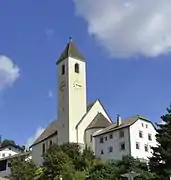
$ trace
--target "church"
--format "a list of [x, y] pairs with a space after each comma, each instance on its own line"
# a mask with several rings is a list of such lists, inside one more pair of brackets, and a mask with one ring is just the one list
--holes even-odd
[[61, 144], [69, 142], [78, 143], [83, 149], [86, 145], [94, 149], [93, 144], [93, 135], [94, 133], [111, 125], [112, 122], [108, 114], [102, 104], [98, 99], [91, 103], [87, 105], [87, 97], [86, 74], [86, 60], [82, 54], [77, 48], [74, 42], [70, 39], [64, 50], [56, 63], [57, 69], [58, 83], [57, 87], [58, 95], [58, 104], [57, 109], [58, 115], [57, 119], [50, 124], [38, 138], [31, 146], [32, 150], [32, 158], [34, 162], [38, 165], [42, 165], [42, 154], [48, 149], [50, 145], [56, 143], [60, 145]]
[[42, 155], [52, 144], [61, 144], [69, 142], [78, 143], [83, 148], [86, 146], [90, 147], [94, 152], [97, 157], [103, 160], [108, 160], [112, 159], [117, 160], [121, 160], [124, 155], [133, 156], [134, 158], [138, 158], [143, 161], [148, 161], [148, 159], [152, 154], [151, 146], [152, 147], [156, 146], [156, 132], [155, 125], [150, 120], [139, 115], [135, 115], [124, 120], [118, 115], [116, 122], [112, 121], [104, 107], [98, 99], [88, 105], [87, 102], [86, 69], [86, 61], [84, 57], [77, 48], [71, 38], [70, 40], [56, 63], [57, 69], [58, 83], [57, 87], [58, 95], [58, 104], [57, 109], [58, 115], [57, 119], [50, 124], [31, 146], [32, 150], [32, 159], [36, 165], [42, 165], [43, 160]]

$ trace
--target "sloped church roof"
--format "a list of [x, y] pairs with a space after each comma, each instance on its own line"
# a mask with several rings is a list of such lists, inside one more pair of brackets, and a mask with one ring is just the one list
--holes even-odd
[[52, 121], [49, 125], [42, 133], [31, 146], [30, 148], [35, 145], [39, 143], [52, 136], [57, 134], [57, 120], [53, 121]]
[[[57, 120], [54, 121], [50, 123], [50, 124], [43, 132], [36, 140], [31, 146], [30, 148], [39, 143], [47, 139], [52, 136], [57, 134]], [[95, 103], [97, 101], [93, 101], [93, 102], [87, 105], [87, 111], [86, 115], [88, 113]]]
[[70, 37], [70, 40], [66, 47], [65, 48], [57, 62], [57, 64], [58, 64], [67, 58], [70, 57], [77, 59], [81, 61], [85, 61], [85, 60], [82, 54], [78, 49], [72, 39]]

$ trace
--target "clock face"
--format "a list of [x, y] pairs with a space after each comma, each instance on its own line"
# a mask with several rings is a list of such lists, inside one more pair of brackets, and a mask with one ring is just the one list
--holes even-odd
[[74, 81], [73, 83], [73, 87], [78, 89], [81, 88], [82, 88], [81, 82], [80, 84], [79, 81]]

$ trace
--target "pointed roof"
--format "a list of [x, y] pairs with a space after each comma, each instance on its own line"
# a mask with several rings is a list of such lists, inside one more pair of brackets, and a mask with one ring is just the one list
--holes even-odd
[[113, 123], [109, 122], [109, 121], [102, 113], [98, 113], [93, 120], [88, 126], [86, 129], [86, 130], [94, 128], [105, 128], [111, 125]]
[[109, 118], [109, 121], [112, 122], [112, 120], [110, 118], [103, 105], [99, 99], [97, 99], [91, 103], [87, 106], [87, 113], [85, 113], [85, 114], [77, 124], [76, 127], [77, 129], [80, 124], [81, 124], [85, 117], [89, 112], [92, 108], [96, 102], [99, 102], [103, 109], [105, 111]]
[[56, 64], [58, 64], [67, 58], [70, 57], [77, 59], [81, 61], [85, 61], [84, 57], [83, 56], [79, 51], [77, 47], [73, 41], [71, 37], [69, 42], [62, 53]]
[[[30, 147], [31, 148], [37, 144], [38, 144], [46, 139], [47, 139], [52, 136], [57, 134], [57, 120], [53, 121], [52, 121], [42, 133]], [[87, 111], [89, 111], [93, 105], [94, 105], [97, 100], [92, 103], [88, 105], [87, 106]]]

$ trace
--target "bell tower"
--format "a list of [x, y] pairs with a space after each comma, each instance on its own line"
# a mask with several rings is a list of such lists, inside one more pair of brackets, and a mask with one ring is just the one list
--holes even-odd
[[79, 122], [86, 112], [87, 103], [86, 100], [86, 65], [85, 60], [81, 53], [78, 50], [75, 44], [72, 40], [71, 37], [69, 42], [62, 53], [56, 64], [57, 64], [58, 74], [58, 116], [59, 126], [60, 126], [58, 130], [58, 140], [59, 144], [61, 144], [67, 142], [73, 142], [80, 143], [77, 140], [76, 126], [78, 122]]

